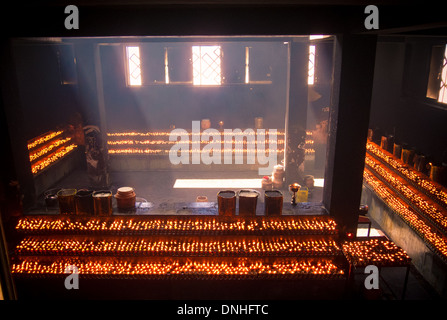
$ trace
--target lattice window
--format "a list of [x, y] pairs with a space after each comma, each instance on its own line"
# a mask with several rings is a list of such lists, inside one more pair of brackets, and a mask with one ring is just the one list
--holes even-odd
[[315, 81], [315, 45], [310, 45], [309, 48], [309, 54], [308, 73], [308, 85], [313, 85]]
[[128, 81], [128, 85], [133, 86], [142, 86], [141, 67], [140, 48], [137, 46], [127, 46], [126, 49], [127, 71], [128, 75], [127, 79]]
[[170, 83], [169, 72], [168, 54], [168, 48], [165, 48], [164, 51], [164, 57], [165, 75], [165, 83], [168, 84]]
[[446, 45], [444, 53], [442, 69], [441, 73], [440, 90], [439, 88], [438, 102], [445, 103], [447, 103], [447, 47]]
[[250, 81], [249, 70], [249, 57], [250, 49], [249, 47], [245, 47], [245, 82], [247, 85]]
[[221, 85], [221, 46], [192, 46], [193, 62], [193, 85]]

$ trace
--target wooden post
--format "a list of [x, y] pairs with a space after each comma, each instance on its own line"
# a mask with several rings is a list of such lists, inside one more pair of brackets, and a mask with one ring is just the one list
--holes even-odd
[[298, 42], [291, 41], [289, 49], [289, 60], [288, 93], [286, 111], [285, 136], [286, 141], [285, 146], [285, 176], [286, 186], [294, 182], [302, 183], [303, 175], [302, 164], [304, 163], [307, 114], [308, 94], [307, 76], [308, 72], [308, 58], [309, 48], [307, 40]]
[[333, 78], [327, 155], [323, 199], [323, 203], [326, 209], [336, 220], [342, 237], [346, 237], [349, 232], [355, 237], [357, 226], [362, 187], [367, 135], [373, 83], [376, 46], [377, 39], [375, 35], [342, 35], [336, 37], [334, 44]]
[[[5, 142], [4, 149], [7, 167], [2, 168], [9, 179], [18, 181], [20, 187], [20, 191], [23, 196], [22, 205], [25, 210], [35, 205], [37, 196], [33, 176], [29, 159], [29, 152], [27, 148], [26, 129], [23, 125], [23, 114], [13, 56], [12, 40], [4, 40], [1, 44], [1, 68], [2, 103], [4, 107], [4, 114], [6, 118], [1, 124], [7, 124], [8, 128], [3, 128], [1, 132], [9, 131], [10, 143]], [[2, 138], [7, 140], [7, 137]]]
[[[100, 152], [99, 159], [94, 160], [99, 160], [97, 169], [91, 175], [91, 181], [97, 186], [107, 187], [109, 184], [108, 159], [107, 144], [107, 123], [105, 102], [104, 93], [102, 71], [102, 66], [100, 50], [100, 44], [96, 43], [94, 45], [94, 59], [95, 69], [96, 89], [99, 119], [99, 124], [101, 140], [100, 145], [93, 146]], [[87, 154], [89, 149], [87, 145]], [[87, 171], [91, 174], [88, 168]]]

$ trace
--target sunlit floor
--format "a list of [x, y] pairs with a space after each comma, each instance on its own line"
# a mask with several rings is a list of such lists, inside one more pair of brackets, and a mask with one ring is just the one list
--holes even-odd
[[257, 189], [262, 188], [262, 179], [176, 179], [173, 188], [187, 188], [191, 189], [206, 188], [220, 189], [224, 188], [229, 189], [248, 188]]
[[[234, 189], [247, 188], [258, 189], [262, 188], [262, 179], [258, 178], [252, 179], [239, 179], [237, 178], [231, 179], [225, 178], [227, 179], [176, 179], [173, 188], [213, 188], [217, 189], [226, 188]], [[314, 186], [318, 188], [324, 186], [324, 179], [318, 178], [313, 180], [315, 181]]]
[[[378, 229], [372, 227], [370, 230], [369, 236], [372, 237], [378, 237], [383, 236], [383, 233]], [[368, 228], [358, 228], [357, 231], [357, 237], [367, 237], [368, 235]]]

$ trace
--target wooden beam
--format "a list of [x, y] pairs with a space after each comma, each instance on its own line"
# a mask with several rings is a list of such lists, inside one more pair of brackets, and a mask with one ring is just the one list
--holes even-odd
[[35, 205], [36, 199], [36, 192], [29, 157], [29, 152], [27, 146], [26, 129], [23, 125], [23, 114], [18, 85], [13, 54], [13, 50], [12, 41], [4, 40], [1, 44], [1, 77], [2, 99], [10, 140], [10, 144], [1, 149], [6, 153], [3, 157], [12, 157], [6, 161], [7, 166], [2, 168], [8, 175], [8, 179], [19, 181], [20, 191], [23, 195], [22, 203], [24, 210]]
[[334, 43], [334, 52], [332, 96], [329, 124], [329, 131], [323, 202], [325, 207], [338, 223], [341, 231], [341, 236], [346, 236], [349, 232], [355, 236], [356, 232], [362, 187], [364, 163], [366, 148], [366, 140], [369, 121], [374, 72], [376, 45], [377, 39], [375, 35], [345, 35], [336, 36]]
[[308, 94], [307, 76], [308, 74], [309, 48], [308, 42], [295, 42], [291, 41], [289, 45], [289, 68], [288, 91], [286, 111], [285, 137], [286, 141], [285, 146], [285, 179], [287, 185], [295, 182], [302, 183], [303, 175], [302, 164], [304, 163], [307, 114]]
[[99, 156], [103, 158], [105, 167], [98, 170], [97, 174], [101, 174], [101, 178], [99, 180], [93, 179], [93, 183], [97, 186], [101, 186], [106, 187], [109, 185], [108, 162], [107, 143], [107, 122], [105, 100], [104, 92], [103, 77], [101, 57], [100, 44], [94, 44], [94, 54], [95, 74], [96, 84], [97, 104], [99, 116], [99, 126], [101, 139], [99, 149], [101, 155]]

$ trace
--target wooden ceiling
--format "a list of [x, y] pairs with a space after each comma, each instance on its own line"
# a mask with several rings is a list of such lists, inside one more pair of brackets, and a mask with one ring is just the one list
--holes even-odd
[[364, 21], [367, 16], [364, 11], [370, 1], [356, 0], [190, 0], [79, 0], [75, 2], [79, 9], [79, 30], [67, 30], [64, 26], [64, 20], [67, 15], [63, 12], [68, 1], [52, 0], [44, 0], [37, 3], [33, 1], [8, 4], [7, 9], [1, 11], [0, 19], [2, 34], [11, 37], [43, 36], [51, 37], [108, 36], [140, 36], [217, 35], [229, 36], [238, 35], [294, 35], [351, 33], [362, 34], [372, 33], [390, 35], [447, 36], [447, 16], [439, 4], [426, 2], [422, 6], [414, 1], [373, 1], [379, 7], [379, 30], [365, 30]]

